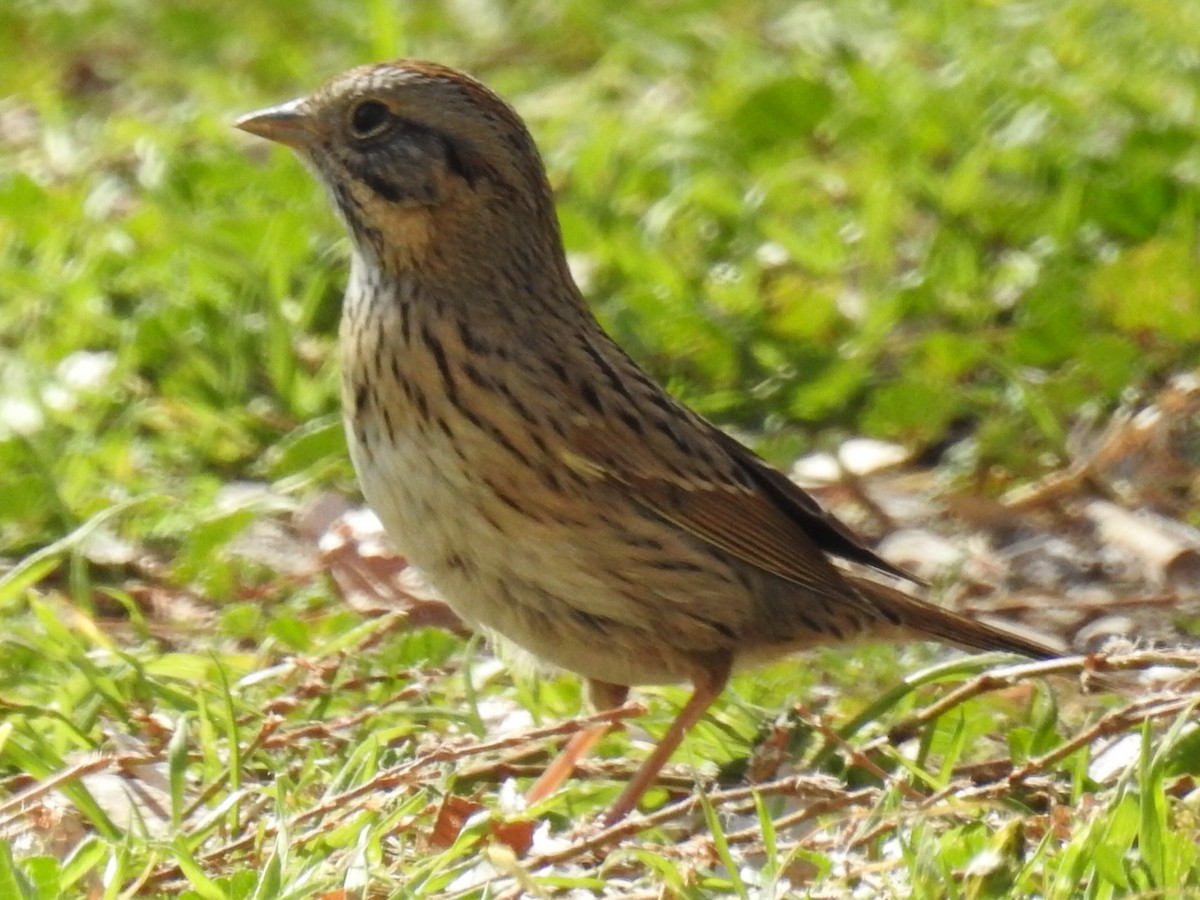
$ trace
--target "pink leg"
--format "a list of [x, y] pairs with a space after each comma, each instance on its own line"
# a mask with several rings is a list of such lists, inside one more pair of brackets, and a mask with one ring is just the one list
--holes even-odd
[[[599, 723], [574, 734], [563, 750], [550, 764], [527, 793], [526, 802], [531, 805], [539, 802], [552, 794], [569, 778], [579, 761], [587, 755], [593, 747], [613, 726]], [[599, 711], [619, 708], [623, 705], [628, 694], [628, 687], [590, 680], [589, 689], [592, 705]]]
[[729, 677], [730, 665], [726, 660], [717, 670], [709, 670], [694, 680], [694, 691], [690, 699], [619, 797], [600, 819], [603, 826], [610, 826], [621, 820], [636, 807], [644, 794], [653, 784], [662, 768], [679, 745], [686, 734], [701, 718], [722, 691]]

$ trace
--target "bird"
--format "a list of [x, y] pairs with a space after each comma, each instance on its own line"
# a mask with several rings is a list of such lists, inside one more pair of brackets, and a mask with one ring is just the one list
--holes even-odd
[[[498, 643], [582, 676], [597, 709], [620, 708], [632, 686], [690, 682], [691, 697], [600, 821], [612, 825], [634, 811], [668, 759], [724, 689], [733, 670], [815, 646], [855, 640], [936, 640], [970, 650], [1005, 651], [1039, 659], [1062, 655], [1053, 643], [941, 608], [920, 596], [921, 582], [878, 554], [784, 474], [668, 393], [605, 333], [571, 275], [545, 166], [530, 131], [513, 107], [478, 79], [435, 62], [407, 59], [361, 66], [337, 75], [307, 96], [242, 116], [236, 127], [291, 148], [322, 185], [349, 234], [352, 253], [339, 330], [342, 404], [349, 450], [364, 496], [404, 558], [419, 568], [460, 618]], [[600, 728], [577, 738], [580, 753], [600, 735]]]

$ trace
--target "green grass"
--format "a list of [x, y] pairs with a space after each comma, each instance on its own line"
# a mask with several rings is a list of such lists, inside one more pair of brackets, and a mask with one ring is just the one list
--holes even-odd
[[[1103, 897], [1200, 892], [1192, 708], [1173, 699], [1125, 709], [1035, 680], [953, 706], [894, 747], [882, 739], [973, 674], [969, 669], [886, 694], [930, 659], [922, 648], [821, 652], [740, 677], [679, 758], [736, 786], [765, 725], [800, 698], [809, 711], [777, 728], [795, 766], [828, 780], [771, 790], [731, 820], [732, 801], [623, 839], [602, 865], [580, 854], [548, 870], [508, 856], [483, 819], [452, 843], [438, 843], [432, 823], [445, 790], [498, 807], [505, 778], [546, 757], [548, 738], [492, 748], [503, 727], [553, 725], [580, 712], [578, 685], [569, 677], [522, 682], [446, 633], [352, 611], [319, 568], [292, 572], [244, 546], [264, 523], [284, 530], [321, 493], [356, 491], [340, 431], [333, 352], [347, 246], [317, 187], [294, 160], [231, 129], [235, 115], [297, 94], [352, 64], [406, 54], [466, 66], [511, 99], [532, 125], [559, 194], [563, 231], [589, 297], [612, 334], [677, 394], [785, 465], [799, 452], [860, 432], [897, 440], [947, 463], [947, 478], [989, 493], [1070, 460], [1070, 432], [1200, 362], [1200, 271], [1196, 257], [1200, 164], [1200, 5], [1143, 2], [721, 3], [556, 3], [361, 4], [12, 0], [0, 13], [0, 261], [0, 792], [33, 806], [0, 805], [0, 897], [96, 896], [319, 897], [340, 887], [409, 896], [461, 891], [490, 864], [502, 889], [513, 885], [749, 896], [769, 883], [820, 896]], [[152, 838], [111, 818], [77, 767], [161, 783], [164, 815]], [[560, 834], [615, 795], [601, 765], [539, 811]], [[1052, 756], [1112, 713], [1105, 740], [1134, 740], [1128, 761], [1103, 780], [1088, 775], [1092, 743]], [[998, 775], [974, 797], [960, 767], [1005, 758], [1022, 777]], [[649, 691], [645, 730], [660, 734], [684, 695]], [[617, 734], [602, 749], [617, 770], [645, 752]], [[772, 824], [798, 812], [797, 793], [816, 805], [807, 833]], [[71, 855], [51, 837], [81, 831]]]

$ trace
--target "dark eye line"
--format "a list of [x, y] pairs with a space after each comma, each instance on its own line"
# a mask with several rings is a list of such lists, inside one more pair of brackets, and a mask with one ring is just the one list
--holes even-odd
[[444, 149], [446, 163], [451, 170], [473, 187], [482, 172], [468, 164], [471, 155], [469, 149], [444, 132], [430, 127], [414, 120], [395, 115], [389, 111], [390, 118], [389, 127], [359, 139], [362, 150], [373, 152], [385, 149], [384, 137], [393, 138], [397, 135], [412, 137], [419, 135], [431, 136], [439, 141]]
[[464, 149], [455, 141], [443, 135], [442, 139], [446, 155], [446, 162], [450, 169], [474, 188], [479, 172], [467, 165], [468, 154], [464, 153]]

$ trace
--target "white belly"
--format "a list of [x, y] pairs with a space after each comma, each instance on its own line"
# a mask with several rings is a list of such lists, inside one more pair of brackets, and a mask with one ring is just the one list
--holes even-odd
[[401, 554], [418, 567], [458, 615], [493, 639], [502, 638], [538, 659], [591, 678], [618, 684], [660, 683], [687, 680], [694, 673], [688, 661], [667, 648], [660, 638], [664, 627], [703, 646], [710, 636], [689, 611], [702, 607], [731, 609], [728, 590], [715, 590], [712, 576], [698, 572], [695, 585], [680, 584], [677, 571], [660, 587], [661, 572], [650, 569], [602, 522], [582, 529], [523, 515], [496, 501], [482, 481], [445, 460], [459, 460], [442, 434], [421, 433], [394, 435], [385, 452], [363, 449], [349, 428], [351, 452], [366, 497]]

